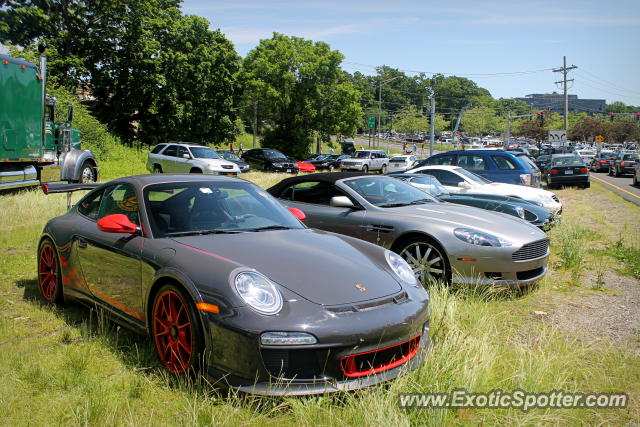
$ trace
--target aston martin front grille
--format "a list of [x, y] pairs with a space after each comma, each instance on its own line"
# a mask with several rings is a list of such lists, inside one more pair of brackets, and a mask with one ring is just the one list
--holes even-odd
[[525, 261], [539, 258], [544, 256], [548, 253], [549, 241], [550, 240], [546, 239], [535, 242], [526, 244], [512, 254], [512, 261]]

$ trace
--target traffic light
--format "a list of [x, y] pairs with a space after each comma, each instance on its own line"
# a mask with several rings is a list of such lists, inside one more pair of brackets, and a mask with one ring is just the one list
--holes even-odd
[[640, 112], [636, 112], [636, 116], [635, 117], [637, 121], [640, 121]]
[[539, 111], [535, 114], [537, 114], [537, 117], [541, 125], [543, 123], [544, 119], [544, 115], [542, 111]]
[[616, 113], [612, 112], [610, 114], [610, 121], [613, 121], [615, 116], [615, 114]]

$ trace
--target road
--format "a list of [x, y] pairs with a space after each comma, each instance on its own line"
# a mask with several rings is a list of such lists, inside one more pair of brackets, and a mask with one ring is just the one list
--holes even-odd
[[591, 172], [590, 174], [592, 182], [597, 182], [625, 199], [634, 203], [640, 206], [640, 188], [632, 186], [632, 177], [626, 175], [622, 177], [617, 177], [610, 176], [606, 173], [595, 173]]
[[[401, 151], [403, 143], [399, 142], [392, 142], [382, 139], [379, 140], [379, 146], [372, 146], [378, 142], [373, 139], [372, 138], [371, 145], [369, 145], [369, 138], [356, 137], [352, 139], [355, 143], [356, 149], [360, 149], [360, 145], [364, 149], [380, 149], [386, 151], [390, 149]], [[418, 149], [418, 156], [429, 156], [429, 144], [428, 142], [424, 144], [424, 147], [421, 147], [421, 144], [416, 144]], [[407, 148], [412, 149], [414, 143], [407, 143]], [[437, 150], [433, 152], [436, 154], [441, 152]]]

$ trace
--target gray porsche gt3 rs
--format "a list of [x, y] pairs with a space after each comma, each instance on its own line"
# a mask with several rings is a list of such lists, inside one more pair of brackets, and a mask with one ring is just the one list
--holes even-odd
[[429, 344], [429, 297], [406, 262], [396, 254], [372, 244], [346, 236], [306, 228], [295, 215], [302, 217], [302, 212], [290, 212], [258, 186], [237, 178], [195, 175], [163, 175], [131, 176], [103, 184], [44, 186], [45, 192], [64, 192], [93, 189], [65, 214], [50, 220], [44, 228], [38, 249], [38, 272], [40, 293], [47, 302], [62, 302], [69, 298], [100, 306], [117, 321], [150, 336], [162, 365], [172, 374], [181, 375], [200, 369], [214, 379], [246, 392], [262, 394], [309, 394], [354, 389], [386, 381], [418, 366]]
[[268, 190], [286, 206], [298, 208], [305, 212], [307, 226], [356, 237], [382, 246], [401, 255], [408, 262], [424, 284], [433, 280], [472, 284], [525, 285], [539, 280], [546, 274], [549, 245], [548, 236], [536, 227], [522, 220], [506, 214], [490, 212], [480, 209], [441, 202], [407, 183], [389, 177], [347, 173], [320, 173], [285, 179]]

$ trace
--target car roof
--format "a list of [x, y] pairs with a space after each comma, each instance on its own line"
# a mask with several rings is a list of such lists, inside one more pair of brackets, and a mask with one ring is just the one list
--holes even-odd
[[522, 152], [518, 152], [506, 151], [502, 149], [476, 149], [472, 150], [457, 150], [440, 153], [433, 155], [437, 156], [449, 154], [477, 154], [479, 153], [494, 154], [497, 152], [508, 153], [506, 154], [516, 155], [516, 153], [521, 154], [527, 154]]
[[357, 172], [326, 172], [324, 173], [316, 173], [305, 175], [301, 175], [288, 178], [281, 181], [267, 190], [271, 194], [276, 194], [280, 192], [280, 190], [287, 186], [298, 183], [309, 182], [322, 182], [332, 184], [343, 179], [365, 176], [376, 176], [367, 173]]
[[426, 166], [423, 166], [416, 168], [421, 170], [426, 169], [436, 169], [453, 170], [461, 168], [460, 166], [454, 165], [430, 165]]
[[174, 141], [171, 141], [167, 142], [160, 143], [157, 145], [168, 144], [179, 145], [191, 147], [192, 146], [202, 147], [206, 147], [207, 146], [198, 143], [188, 142]]
[[144, 175], [138, 175], [122, 177], [103, 183], [103, 185], [108, 185], [112, 183], [129, 183], [135, 186], [143, 187], [148, 185], [177, 182], [222, 182], [226, 181], [247, 182], [246, 180], [234, 177], [213, 175], [193, 174], [146, 174]]

